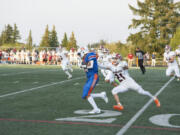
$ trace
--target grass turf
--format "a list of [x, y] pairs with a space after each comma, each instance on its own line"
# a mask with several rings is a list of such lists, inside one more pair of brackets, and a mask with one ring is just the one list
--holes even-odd
[[[0, 113], [0, 135], [70, 135], [74, 134], [79, 135], [90, 135], [94, 134], [103, 135], [115, 135], [121, 128], [124, 125], [142, 108], [142, 106], [148, 102], [149, 97], [143, 96], [133, 91], [129, 91], [125, 93], [119, 94], [120, 99], [125, 108], [122, 112], [122, 115], [114, 117], [107, 117], [110, 118], [115, 118], [116, 120], [109, 124], [103, 123], [75, 122], [70, 122], [56, 121], [57, 118], [76, 117], [83, 116], [85, 115], [74, 114], [74, 111], [84, 109], [88, 110], [92, 109], [88, 102], [82, 99], [81, 100], [82, 89], [86, 79], [83, 70], [75, 69], [73, 73], [73, 78], [84, 77], [77, 80], [69, 80], [62, 83], [51, 85], [52, 83], [59, 82], [66, 80], [66, 76], [62, 70], [57, 66], [42, 66], [20, 65], [0, 65], [0, 97], [1, 110]], [[180, 93], [180, 82], [173, 80], [158, 97], [161, 102], [161, 107], [157, 109], [154, 103], [150, 105], [147, 109], [128, 130], [124, 135], [152, 135], [176, 135], [180, 134], [180, 129], [160, 126], [155, 125], [149, 122], [149, 118], [155, 115], [162, 114], [180, 114], [180, 108], [179, 110], [180, 101], [179, 97]], [[171, 78], [165, 77], [165, 68], [149, 68], [144, 76], [142, 75], [139, 69], [131, 69], [129, 73], [144, 89], [149, 91], [154, 94]], [[107, 104], [101, 99], [95, 99], [95, 100], [100, 108], [106, 110], [113, 110], [112, 107], [115, 103], [115, 102], [111, 93], [112, 86], [104, 82], [100, 73], [100, 80], [94, 91], [97, 92], [106, 91], [110, 102]], [[4, 97], [2, 96], [6, 94], [30, 89], [32, 88], [36, 88], [35, 90]], [[169, 122], [180, 126], [180, 116], [171, 118]], [[101, 118], [98, 117], [90, 119], [108, 119], [106, 118]], [[39, 86], [43, 86], [46, 85], [44, 88], [38, 88]]]

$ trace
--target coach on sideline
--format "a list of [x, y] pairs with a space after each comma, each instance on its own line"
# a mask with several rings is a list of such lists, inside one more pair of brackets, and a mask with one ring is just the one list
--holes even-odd
[[145, 74], [146, 70], [143, 64], [144, 54], [145, 54], [141, 49], [140, 51], [139, 47], [137, 47], [135, 53], [135, 55], [138, 59], [138, 64], [143, 74]]

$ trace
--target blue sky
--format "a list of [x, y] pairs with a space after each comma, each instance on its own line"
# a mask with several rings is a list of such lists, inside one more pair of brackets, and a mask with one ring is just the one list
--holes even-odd
[[12, 24], [16, 23], [20, 31], [21, 37], [22, 37], [21, 41], [26, 42], [30, 29], [32, 30], [33, 42], [39, 44], [47, 24], [49, 25], [49, 29], [51, 30], [53, 25], [55, 25], [58, 36], [60, 43], [65, 31], [69, 37], [73, 31], [77, 40], [78, 45], [83, 46], [88, 45], [86, 44], [91, 43], [98, 42], [101, 38], [109, 42], [113, 42], [120, 41], [125, 43], [128, 36], [133, 31], [128, 29], [128, 25], [131, 24], [131, 19], [134, 17], [128, 6], [130, 4], [136, 7], [136, 0], [1, 0], [0, 17], [1, 15], [0, 28], [1, 32], [6, 24]]

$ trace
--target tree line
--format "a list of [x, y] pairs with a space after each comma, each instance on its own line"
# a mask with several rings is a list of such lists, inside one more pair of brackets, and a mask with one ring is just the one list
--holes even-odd
[[[30, 30], [27, 38], [26, 43], [20, 43], [19, 41], [21, 38], [20, 33], [16, 24], [15, 23], [13, 27], [9, 24], [7, 25], [5, 25], [5, 27], [3, 31], [1, 32], [0, 37], [0, 46], [7, 47], [24, 47], [30, 49], [34, 46], [33, 44], [32, 31]], [[78, 46], [77, 43], [74, 33], [75, 32], [72, 32], [70, 37], [69, 40], [66, 33], [64, 33], [64, 36], [61, 42], [61, 44], [59, 43], [57, 33], [54, 25], [51, 31], [49, 30], [49, 26], [47, 25], [45, 29], [45, 31], [42, 37], [41, 41], [39, 45], [39, 47], [59, 47], [60, 45], [68, 50], [70, 50], [72, 48], [77, 49]]]
[[171, 49], [176, 49], [179, 44], [180, 46], [180, 2], [176, 2], [175, 4], [173, 0], [145, 0], [143, 1], [137, 0], [137, 5], [138, 7], [136, 8], [131, 5], [129, 5], [130, 10], [131, 10], [136, 18], [132, 18], [132, 22], [129, 26], [128, 29], [135, 29], [138, 31], [130, 34], [127, 39], [127, 43], [124, 44], [119, 41], [114, 43], [108, 43], [104, 41], [101, 40], [100, 42], [87, 45], [90, 47], [103, 45], [108, 47], [115, 52], [118, 52], [125, 55], [130, 52], [133, 53], [136, 47], [139, 47], [146, 52], [148, 52], [152, 54], [153, 52], [157, 52], [160, 57], [164, 52], [164, 46], [169, 45], [173, 48]]

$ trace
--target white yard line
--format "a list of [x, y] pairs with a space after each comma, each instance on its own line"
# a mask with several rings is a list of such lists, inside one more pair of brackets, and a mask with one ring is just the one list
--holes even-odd
[[27, 72], [23, 72], [13, 73], [6, 73], [0, 74], [0, 76], [7, 76], [14, 75], [23, 74], [36, 72], [38, 71], [25, 71]]
[[58, 82], [54, 82], [49, 84], [44, 85], [32, 88], [19, 91], [7, 94], [1, 95], [0, 94], [0, 98], [2, 98], [14, 95], [27, 92], [32, 91], [43, 88], [55, 85], [60, 84], [61, 84], [72, 81], [77, 80], [84, 78], [85, 77], [77, 77], [79, 78], [69, 79], [71, 80], [66, 80]]
[[[123, 135], [131, 126], [137, 119], [138, 118], [139, 118], [142, 113], [146, 110], [153, 101], [153, 99], [150, 99], [136, 114], [125, 124], [127, 125], [125, 125], [120, 129], [116, 135]], [[160, 90], [155, 94], [156, 97], [165, 89], [172, 80], [174, 80], [175, 77], [172, 77], [165, 85], [164, 83], [164, 87], [163, 85]]]
[[0, 73], [0, 76], [7, 76], [14, 75], [23, 74], [36, 72], [45, 71], [59, 71], [57, 70], [50, 70], [44, 69], [46, 70], [34, 70], [21, 72], [15, 73]]

